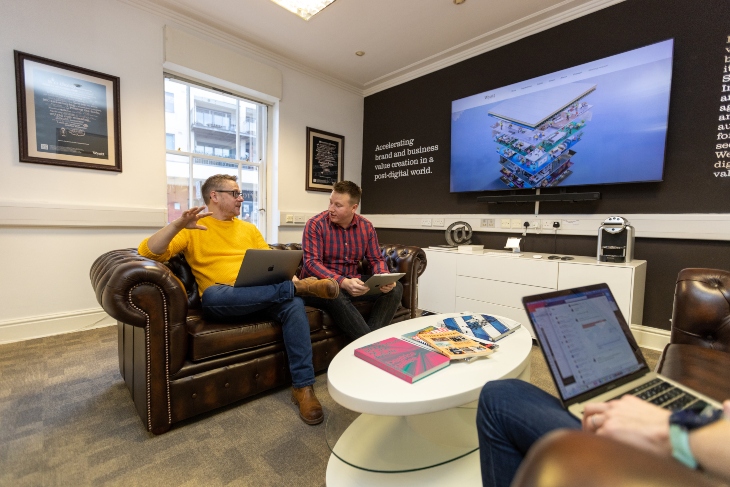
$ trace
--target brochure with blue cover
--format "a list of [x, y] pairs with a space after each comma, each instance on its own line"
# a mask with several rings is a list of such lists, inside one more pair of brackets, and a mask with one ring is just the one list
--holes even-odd
[[480, 339], [492, 341], [497, 341], [512, 333], [521, 326], [519, 323], [511, 321], [501, 321], [493, 316], [485, 314], [476, 314], [472, 315], [466, 315], [449, 318], [445, 318], [442, 323], [447, 329], [458, 331], [466, 335]]

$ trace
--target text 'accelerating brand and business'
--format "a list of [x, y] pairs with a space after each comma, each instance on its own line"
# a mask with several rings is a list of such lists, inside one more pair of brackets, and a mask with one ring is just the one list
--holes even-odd
[[[432, 174], [432, 169], [430, 165], [435, 159], [431, 153], [437, 152], [440, 146], [436, 145], [413, 147], [416, 139], [404, 139], [394, 142], [389, 142], [375, 147], [375, 167], [376, 171], [385, 171], [374, 174], [374, 181], [389, 179], [396, 179], [404, 177]], [[383, 152], [379, 154], [376, 152]]]

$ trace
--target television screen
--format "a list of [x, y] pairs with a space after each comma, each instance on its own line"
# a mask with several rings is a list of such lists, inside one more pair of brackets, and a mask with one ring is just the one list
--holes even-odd
[[501, 190], [656, 181], [662, 181], [671, 82], [673, 43], [672, 39], [461, 99], [452, 102], [451, 136], [451, 192]]

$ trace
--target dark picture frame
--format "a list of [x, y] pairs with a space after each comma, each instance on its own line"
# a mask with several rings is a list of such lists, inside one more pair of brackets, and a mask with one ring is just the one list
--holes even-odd
[[122, 172], [120, 105], [120, 81], [118, 77], [22, 52], [15, 50], [15, 60], [20, 162], [65, 166]]
[[306, 191], [331, 192], [334, 184], [343, 180], [344, 160], [344, 150], [345, 136], [307, 127], [306, 162]]

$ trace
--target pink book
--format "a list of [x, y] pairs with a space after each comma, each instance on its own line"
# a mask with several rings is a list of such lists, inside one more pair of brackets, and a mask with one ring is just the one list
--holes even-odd
[[414, 382], [447, 366], [450, 362], [449, 358], [439, 353], [432, 351], [394, 337], [359, 348], [354, 351], [355, 356], [372, 364], [410, 383]]

